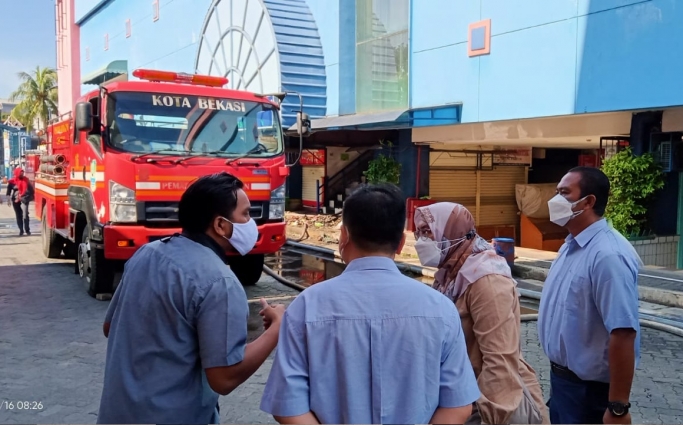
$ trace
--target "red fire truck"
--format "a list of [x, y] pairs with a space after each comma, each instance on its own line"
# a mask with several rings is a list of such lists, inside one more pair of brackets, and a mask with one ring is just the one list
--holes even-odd
[[[108, 82], [79, 99], [72, 114], [46, 128], [47, 150], [35, 163], [36, 216], [42, 220], [42, 242], [44, 254], [49, 258], [59, 258], [62, 252], [69, 258], [75, 259], [75, 271], [83, 278], [87, 292], [92, 296], [113, 293], [114, 274], [144, 244], [179, 232], [178, 203], [186, 187], [199, 176], [226, 171], [242, 180], [251, 202], [251, 215], [258, 225], [259, 235], [255, 248], [246, 256], [230, 256], [228, 263], [243, 285], [253, 285], [260, 279], [265, 254], [277, 252], [285, 242], [284, 204], [285, 200], [285, 181], [290, 171], [285, 161], [284, 135], [279, 119], [279, 109], [285, 93], [269, 96], [225, 89], [226, 78], [149, 70], [135, 70], [132, 74], [140, 80]], [[308, 129], [308, 118], [301, 110], [297, 115], [297, 131], [301, 137]]]

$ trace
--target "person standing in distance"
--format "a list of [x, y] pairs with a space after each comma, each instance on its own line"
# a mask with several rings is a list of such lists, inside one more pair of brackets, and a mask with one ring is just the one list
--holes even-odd
[[256, 225], [249, 215], [250, 203], [240, 180], [226, 173], [200, 177], [187, 188], [179, 203], [179, 219], [183, 233], [143, 245], [126, 264], [122, 279], [107, 311], [103, 330], [108, 339], [104, 383], [97, 423], [219, 423], [218, 394], [227, 395], [252, 375], [261, 365], [277, 345], [279, 329], [284, 305], [270, 306], [262, 299], [265, 332], [252, 343], [246, 345], [249, 308], [244, 290], [234, 274], [225, 264], [227, 250], [244, 255], [256, 244], [258, 232]]
[[21, 167], [17, 167], [14, 171], [14, 178], [8, 181], [7, 190], [7, 204], [13, 207], [15, 212], [16, 220], [20, 232], [19, 236], [27, 235], [31, 235], [30, 229], [29, 208], [30, 202], [34, 201], [35, 191], [33, 186], [30, 181], [25, 175], [24, 171]]
[[539, 310], [538, 331], [540, 342], [551, 363], [551, 396], [549, 404], [551, 423], [572, 424], [603, 423], [626, 424], [631, 423], [629, 399], [633, 377], [640, 355], [640, 330], [639, 326], [637, 276], [642, 262], [631, 244], [603, 218], [610, 190], [609, 179], [597, 168], [577, 167], [570, 170], [557, 185], [557, 195], [549, 201], [550, 220], [558, 225], [565, 227], [570, 233], [550, 268], [544, 287]]
[[386, 185], [362, 186], [350, 195], [344, 203], [339, 248], [342, 260], [349, 265], [340, 276], [317, 284], [303, 291], [288, 307], [281, 326], [278, 350], [262, 398], [261, 409], [273, 415], [278, 422], [291, 424], [446, 423], [464, 423], [472, 412], [472, 405], [480, 396], [457, 311], [447, 297], [425, 285], [401, 274], [393, 260], [405, 241], [403, 230], [406, 218], [405, 201], [397, 186]]

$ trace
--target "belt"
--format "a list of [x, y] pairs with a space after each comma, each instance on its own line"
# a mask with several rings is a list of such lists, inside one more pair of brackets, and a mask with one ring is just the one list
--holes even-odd
[[559, 365], [555, 363], [551, 362], [551, 371], [556, 375], [562, 378], [576, 382], [586, 382], [577, 376], [576, 374], [566, 367]]
[[551, 362], [551, 371], [556, 375], [561, 378], [575, 382], [579, 383], [583, 383], [589, 385], [593, 387], [602, 388], [609, 388], [609, 383], [601, 382], [600, 381], [586, 380], [580, 378], [573, 372], [568, 368], [555, 363]]

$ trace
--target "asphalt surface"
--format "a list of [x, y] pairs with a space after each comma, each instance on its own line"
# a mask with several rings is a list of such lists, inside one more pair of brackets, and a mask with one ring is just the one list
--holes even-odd
[[[99, 406], [107, 339], [102, 335], [101, 324], [109, 302], [96, 300], [88, 296], [70, 261], [44, 259], [40, 246], [39, 223], [34, 222], [34, 236], [20, 238], [9, 208], [0, 204], [0, 404], [0, 423], [95, 423]], [[683, 362], [679, 361], [683, 339], [658, 331], [644, 328], [642, 338], [642, 361], [636, 374], [632, 399], [633, 423], [683, 423]], [[275, 423], [270, 416], [259, 410], [260, 397], [271, 366], [270, 359], [247, 382], [230, 395], [220, 399], [222, 423]], [[318, 270], [325, 274], [339, 272], [339, 265], [320, 267], [321, 262], [291, 253], [285, 253], [269, 261], [270, 265], [283, 267], [290, 278], [304, 282]], [[546, 399], [549, 395], [549, 372], [547, 362], [539, 346], [534, 322], [522, 323], [522, 341], [525, 357], [538, 372]], [[248, 297], [255, 300], [261, 297], [293, 297], [297, 292], [264, 275], [257, 286], [247, 289]], [[262, 332], [257, 303], [253, 303], [249, 328], [251, 340]], [[6, 408], [5, 401], [15, 403], [13, 411]], [[17, 409], [16, 402], [21, 402], [29, 409]]]

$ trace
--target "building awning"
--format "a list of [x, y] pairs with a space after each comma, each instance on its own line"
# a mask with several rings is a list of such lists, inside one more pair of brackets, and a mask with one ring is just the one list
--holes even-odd
[[600, 139], [604, 136], [622, 136], [630, 134], [632, 115], [632, 111], [589, 114], [580, 114], [535, 118], [468, 123], [456, 125], [412, 128], [412, 143], [428, 144], [437, 149], [448, 149], [455, 147], [469, 150], [474, 146], [483, 147], [500, 146], [575, 149], [596, 149], [600, 147]]
[[394, 126], [399, 127], [405, 127], [410, 126], [410, 118], [409, 109], [396, 110], [371, 113], [343, 115], [334, 117], [329, 117], [311, 120], [311, 131], [321, 130], [344, 129], [354, 130], [368, 129], [372, 128]]
[[674, 108], [670, 109], [663, 110], [662, 123], [662, 132], [679, 132], [683, 131], [683, 108]]
[[[415, 127], [456, 124], [460, 123], [462, 103], [454, 103], [435, 107], [429, 107], [410, 109], [405, 109], [359, 114], [353, 114], [311, 119], [311, 133], [322, 131], [347, 130], [362, 130], [360, 131], [405, 129]], [[286, 130], [286, 135], [296, 135], [296, 123]]]
[[127, 60], [118, 60], [110, 63], [105, 67], [94, 72], [86, 76], [82, 79], [82, 84], [86, 85], [90, 84], [95, 85], [100, 85], [114, 78], [127, 74], [128, 70]]

